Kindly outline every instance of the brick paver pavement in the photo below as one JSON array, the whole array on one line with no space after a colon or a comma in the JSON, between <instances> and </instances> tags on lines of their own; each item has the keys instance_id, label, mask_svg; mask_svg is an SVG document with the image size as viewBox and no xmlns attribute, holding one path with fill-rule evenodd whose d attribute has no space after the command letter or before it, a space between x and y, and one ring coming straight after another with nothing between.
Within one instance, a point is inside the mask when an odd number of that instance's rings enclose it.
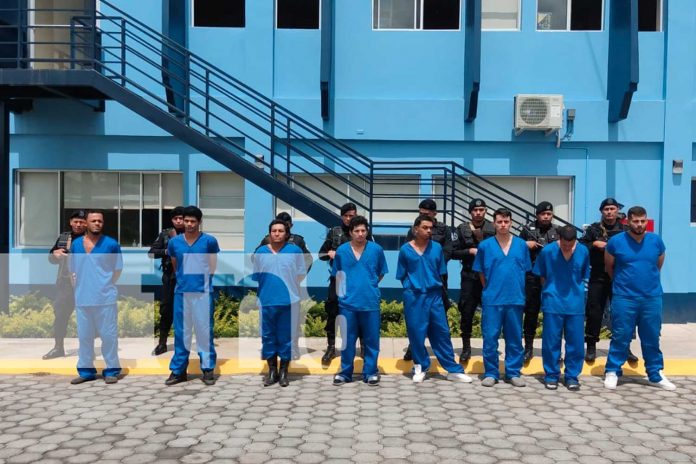
<instances>
[{"instance_id":1,"label":"brick paver pavement","mask_svg":"<svg viewBox=\"0 0 696 464\"><path fill-rule=\"evenodd\" d=\"M515 388L502 383L493 388L449 382L440 377L430 378L422 384L413 384L408 376L384 376L380 387L372 388L360 382L334 388L329 376L294 377L289 388L263 387L259 376L222 376L214 387L205 387L198 378L170 388L163 385L164 377L130 376L111 386L98 381L71 387L66 376L0 376L0 463L53 462L175 463L236 462L242 463L291 462L306 464L324 462L502 463L507 462L539 464L565 462L597 464L626 461L652 464L696 461L696 378L673 378L679 389L675 392L660 391L635 378L624 380L614 392L603 389L600 377L584 377L581 392L546 391L538 378L528 377L526 388Z\"/></svg>"}]
</instances>

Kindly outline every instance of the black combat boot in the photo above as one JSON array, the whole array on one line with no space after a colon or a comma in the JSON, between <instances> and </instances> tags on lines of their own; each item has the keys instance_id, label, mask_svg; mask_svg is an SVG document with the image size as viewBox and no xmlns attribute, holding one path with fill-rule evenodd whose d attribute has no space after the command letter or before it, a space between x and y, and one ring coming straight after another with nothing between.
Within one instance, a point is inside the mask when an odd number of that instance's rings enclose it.
<instances>
[{"instance_id":1,"label":"black combat boot","mask_svg":"<svg viewBox=\"0 0 696 464\"><path fill-rule=\"evenodd\" d=\"M277 355L267 359L268 369L268 373L264 380L264 386L269 386L274 384L278 382L278 376Z\"/></svg>"},{"instance_id":2,"label":"black combat boot","mask_svg":"<svg viewBox=\"0 0 696 464\"><path fill-rule=\"evenodd\" d=\"M290 362L289 360L280 360L279 381L279 385L282 387L287 387L289 384L288 374L288 370Z\"/></svg>"},{"instance_id":3,"label":"black combat boot","mask_svg":"<svg viewBox=\"0 0 696 464\"><path fill-rule=\"evenodd\" d=\"M587 341L587 343L585 355L585 361L589 363L593 363L596 359L596 344L595 342Z\"/></svg>"},{"instance_id":4,"label":"black combat boot","mask_svg":"<svg viewBox=\"0 0 696 464\"><path fill-rule=\"evenodd\" d=\"M413 359L411 350L410 345L409 345L406 350L405 355L404 353L403 360L406 361L412 361Z\"/></svg>"},{"instance_id":5,"label":"black combat boot","mask_svg":"<svg viewBox=\"0 0 696 464\"><path fill-rule=\"evenodd\" d=\"M332 359L336 357L336 350L334 345L328 345L326 350L321 360L322 364L324 365L328 365L331 363Z\"/></svg>"},{"instance_id":6,"label":"black combat boot","mask_svg":"<svg viewBox=\"0 0 696 464\"><path fill-rule=\"evenodd\" d=\"M534 357L533 348L533 339L526 339L525 342L525 346L524 350L523 361L525 364L530 362L533 357Z\"/></svg>"},{"instance_id":7,"label":"black combat boot","mask_svg":"<svg viewBox=\"0 0 696 464\"><path fill-rule=\"evenodd\" d=\"M468 338L463 338L462 341L463 342L461 355L460 356L460 364L466 364L469 360L471 357L471 350L470 339Z\"/></svg>"}]
</instances>

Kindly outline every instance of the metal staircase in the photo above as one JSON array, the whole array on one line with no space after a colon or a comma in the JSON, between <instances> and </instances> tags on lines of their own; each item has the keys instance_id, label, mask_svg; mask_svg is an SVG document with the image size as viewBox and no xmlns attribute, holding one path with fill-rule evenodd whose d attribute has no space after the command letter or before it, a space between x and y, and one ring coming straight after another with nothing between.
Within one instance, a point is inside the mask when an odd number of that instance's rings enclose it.
<instances>
[{"instance_id":1,"label":"metal staircase","mask_svg":"<svg viewBox=\"0 0 696 464\"><path fill-rule=\"evenodd\" d=\"M316 127L301 117L164 36L106 0L100 0L100 11L51 10L52 14L69 18L69 25L62 26L63 40L43 40L42 29L54 27L28 24L26 19L45 11L17 8L17 24L0 26L0 37L11 40L0 41L0 47L16 46L16 57L0 58L0 98L9 99L47 97L65 97L83 100L114 100L288 204L328 227L339 223L338 209L345 201L353 201L377 228L405 226L390 219L396 213L415 212L420 198L435 198L446 222L455 225L468 218L467 207L471 198L481 197L490 205L504 205L513 211L513 218L518 226L534 217L534 204L452 161L419 160L378 160L359 152Z\"/></svg>"}]
</instances>

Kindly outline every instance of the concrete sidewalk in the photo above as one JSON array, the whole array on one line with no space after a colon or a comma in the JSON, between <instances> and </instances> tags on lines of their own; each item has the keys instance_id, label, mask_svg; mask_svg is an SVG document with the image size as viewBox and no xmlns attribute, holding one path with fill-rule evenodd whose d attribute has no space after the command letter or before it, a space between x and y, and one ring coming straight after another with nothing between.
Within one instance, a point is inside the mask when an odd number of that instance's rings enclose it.
<instances>
[{"instance_id":1,"label":"concrete sidewalk","mask_svg":"<svg viewBox=\"0 0 696 464\"><path fill-rule=\"evenodd\" d=\"M67 357L46 361L40 358L54 345L52 339L0 339L0 374L47 373L70 375L74 374L77 360L77 339L66 339ZM662 337L662 348L665 358L665 374L670 375L696 375L696 324L668 324L663 326ZM216 339L216 347L218 355L218 368L221 374L251 374L263 372L264 364L260 359L260 338ZM119 355L122 367L128 374L153 375L164 375L169 372L168 365L173 349L173 340L170 340L169 352L157 357L150 355L156 340L143 338L127 338L119 340ZM291 372L302 374L334 374L339 369L339 358L334 359L330 366L322 366L320 361L325 345L324 338L300 338L302 353L301 359L292 363ZM379 366L383 373L409 373L413 363L401 360L408 341L404 338L382 338ZM609 343L608 339L598 343L598 360L591 365L586 364L583 373L587 375L602 375ZM477 374L483 371L481 355L482 339L473 339L473 356L466 367L467 372ZM522 370L525 375L543 374L541 359L541 340L536 340L535 345L535 358ZM625 375L644 375L642 361L633 366L625 365ZM190 371L196 372L198 368L197 356L193 351ZM638 339L632 343L632 351L640 357L640 346ZM461 349L461 340L452 339L457 357ZM356 371L360 372L362 361L356 357ZM504 344L501 339L499 352L504 353ZM101 366L101 357L97 358L97 366ZM433 365L443 373L434 360Z\"/></svg>"}]
</instances>

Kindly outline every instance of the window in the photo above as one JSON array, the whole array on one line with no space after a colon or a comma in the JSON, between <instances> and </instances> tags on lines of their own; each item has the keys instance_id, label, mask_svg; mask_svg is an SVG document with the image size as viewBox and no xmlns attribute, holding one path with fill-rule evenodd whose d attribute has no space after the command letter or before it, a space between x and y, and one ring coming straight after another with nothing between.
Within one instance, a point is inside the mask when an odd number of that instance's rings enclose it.
<instances>
[{"instance_id":1,"label":"window","mask_svg":"<svg viewBox=\"0 0 696 464\"><path fill-rule=\"evenodd\" d=\"M638 0L638 13L639 31L662 31L662 0Z\"/></svg>"},{"instance_id":2,"label":"window","mask_svg":"<svg viewBox=\"0 0 696 464\"><path fill-rule=\"evenodd\" d=\"M245 27L245 0L192 0L193 4L193 27Z\"/></svg>"},{"instance_id":3,"label":"window","mask_svg":"<svg viewBox=\"0 0 696 464\"><path fill-rule=\"evenodd\" d=\"M199 174L199 206L203 213L202 229L207 233L214 235L222 249L233 250L242 250L244 246L245 189L244 179L232 172L208 172Z\"/></svg>"},{"instance_id":4,"label":"window","mask_svg":"<svg viewBox=\"0 0 696 464\"><path fill-rule=\"evenodd\" d=\"M519 30L519 24L520 0L482 0L482 29L487 30Z\"/></svg>"},{"instance_id":5,"label":"window","mask_svg":"<svg viewBox=\"0 0 696 464\"><path fill-rule=\"evenodd\" d=\"M445 30L458 30L460 26L460 0L373 0L373 29Z\"/></svg>"},{"instance_id":6,"label":"window","mask_svg":"<svg viewBox=\"0 0 696 464\"><path fill-rule=\"evenodd\" d=\"M172 208L182 203L183 195L181 173L152 173L101 171L88 171L42 172L22 171L18 173L17 188L17 246L52 246L57 236L68 224L70 215L77 209L103 209L105 216L104 233L117 239L122 247L145 247L152 243L161 229L170 226L169 213ZM55 199L54 203L46 199Z\"/></svg>"},{"instance_id":7,"label":"window","mask_svg":"<svg viewBox=\"0 0 696 464\"><path fill-rule=\"evenodd\" d=\"M690 221L692 226L696 225L696 178L692 178L691 183L691 198Z\"/></svg>"},{"instance_id":8,"label":"window","mask_svg":"<svg viewBox=\"0 0 696 464\"><path fill-rule=\"evenodd\" d=\"M320 0L277 0L277 8L276 27L280 29L318 29L320 18Z\"/></svg>"},{"instance_id":9,"label":"window","mask_svg":"<svg viewBox=\"0 0 696 464\"><path fill-rule=\"evenodd\" d=\"M603 0L537 0L537 30L576 31L597 31L602 30L603 16Z\"/></svg>"}]
</instances>

